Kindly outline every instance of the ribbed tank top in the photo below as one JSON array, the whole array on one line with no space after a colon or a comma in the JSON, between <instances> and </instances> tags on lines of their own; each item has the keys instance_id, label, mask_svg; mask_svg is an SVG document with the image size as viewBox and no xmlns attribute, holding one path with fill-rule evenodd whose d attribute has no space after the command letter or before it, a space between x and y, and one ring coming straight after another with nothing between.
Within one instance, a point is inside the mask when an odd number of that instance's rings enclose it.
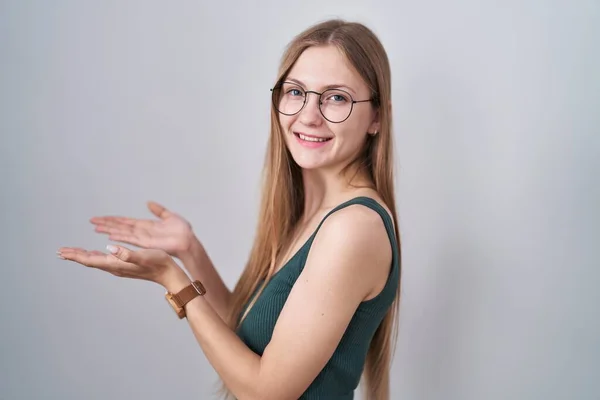
<instances>
[{"instance_id":1,"label":"ribbed tank top","mask_svg":"<svg viewBox=\"0 0 600 400\"><path fill-rule=\"evenodd\" d=\"M375 211L381 216L392 247L392 263L388 279L383 289L376 297L360 303L338 346L325 366L300 398L304 400L324 399L331 400L348 400L354 398L354 392L358 385L362 374L368 349L375 332L394 300L399 283L400 269L400 259L392 220L385 208L372 198L361 196L349 200L337 206L326 214L310 237L292 257L271 279L237 330L238 335L246 345L256 353L262 355L271 338L278 317L295 282L302 271L316 233L329 215L345 207L356 204L365 206ZM241 314L245 312L245 306Z\"/></svg>"}]
</instances>

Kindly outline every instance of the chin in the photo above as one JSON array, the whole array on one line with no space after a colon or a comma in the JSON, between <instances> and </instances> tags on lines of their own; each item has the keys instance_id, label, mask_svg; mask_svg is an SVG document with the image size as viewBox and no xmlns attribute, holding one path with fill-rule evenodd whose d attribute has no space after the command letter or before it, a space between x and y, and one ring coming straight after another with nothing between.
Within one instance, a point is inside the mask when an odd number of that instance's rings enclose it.
<instances>
[{"instance_id":1,"label":"chin","mask_svg":"<svg viewBox=\"0 0 600 400\"><path fill-rule=\"evenodd\" d=\"M297 165L301 168L305 170L311 170L328 169L336 164L334 160L330 160L327 154L316 154L308 152L302 149L292 149L290 152L293 159Z\"/></svg>"},{"instance_id":2,"label":"chin","mask_svg":"<svg viewBox=\"0 0 600 400\"><path fill-rule=\"evenodd\" d=\"M320 162L313 162L304 160L300 160L294 159L299 167L304 170L309 170L314 171L325 168L330 165Z\"/></svg>"}]
</instances>

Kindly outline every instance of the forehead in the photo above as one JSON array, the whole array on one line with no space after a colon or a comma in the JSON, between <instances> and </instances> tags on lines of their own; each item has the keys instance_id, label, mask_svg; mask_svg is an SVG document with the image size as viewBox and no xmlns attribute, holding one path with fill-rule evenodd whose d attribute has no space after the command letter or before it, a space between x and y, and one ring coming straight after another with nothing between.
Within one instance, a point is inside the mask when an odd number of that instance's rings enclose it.
<instances>
[{"instance_id":1,"label":"forehead","mask_svg":"<svg viewBox=\"0 0 600 400\"><path fill-rule=\"evenodd\" d=\"M364 91L366 87L360 76L350 64L346 57L334 46L321 46L307 48L300 56L288 74L288 78L292 78L300 81L308 88L316 90L328 85L335 84L348 86L358 92Z\"/></svg>"}]
</instances>

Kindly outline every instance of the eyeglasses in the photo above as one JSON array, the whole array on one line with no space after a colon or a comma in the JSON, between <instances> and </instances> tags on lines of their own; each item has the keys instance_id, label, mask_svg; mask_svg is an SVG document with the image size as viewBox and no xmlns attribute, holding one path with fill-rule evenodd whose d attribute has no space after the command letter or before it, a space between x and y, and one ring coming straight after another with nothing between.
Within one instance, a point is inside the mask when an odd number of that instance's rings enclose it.
<instances>
[{"instance_id":1,"label":"eyeglasses","mask_svg":"<svg viewBox=\"0 0 600 400\"><path fill-rule=\"evenodd\" d=\"M308 93L313 93L319 96L318 101L319 110L324 118L330 122L335 123L340 123L345 121L350 115L353 109L354 104L373 101L373 99L363 100L353 100L352 96L346 91L339 89L329 89L321 93L314 91L309 91L305 90L295 83L289 82L284 82L271 89L272 93L272 101L275 108L279 113L289 116L297 114L304 108L308 98Z\"/></svg>"}]
</instances>

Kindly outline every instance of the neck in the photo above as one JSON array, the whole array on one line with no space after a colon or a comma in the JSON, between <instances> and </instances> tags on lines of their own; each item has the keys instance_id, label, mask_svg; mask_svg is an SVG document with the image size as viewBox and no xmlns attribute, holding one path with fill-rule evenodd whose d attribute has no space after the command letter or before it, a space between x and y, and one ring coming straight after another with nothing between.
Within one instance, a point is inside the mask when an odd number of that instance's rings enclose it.
<instances>
[{"instance_id":1,"label":"neck","mask_svg":"<svg viewBox=\"0 0 600 400\"><path fill-rule=\"evenodd\" d=\"M343 201L350 191L358 186L365 186L372 187L372 182L363 171L357 171L357 167L351 167L343 174L341 168L334 170L330 169L326 170L321 169L309 170L303 170L302 175L304 190L304 206L303 219L310 219L313 215L321 210L331 208Z\"/></svg>"}]
</instances>

